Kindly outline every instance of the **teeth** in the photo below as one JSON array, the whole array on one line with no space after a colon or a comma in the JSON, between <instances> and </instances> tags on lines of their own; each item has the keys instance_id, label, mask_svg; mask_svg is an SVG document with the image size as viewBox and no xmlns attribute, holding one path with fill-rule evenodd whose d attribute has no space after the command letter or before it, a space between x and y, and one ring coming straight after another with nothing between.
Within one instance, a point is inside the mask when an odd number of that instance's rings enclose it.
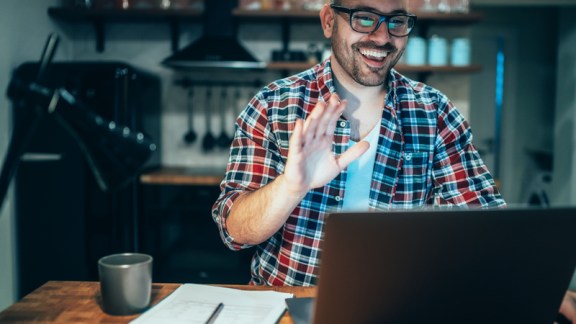
<instances>
[{"instance_id":1,"label":"teeth","mask_svg":"<svg viewBox=\"0 0 576 324\"><path fill-rule=\"evenodd\" d=\"M360 50L361 54L366 56L370 56L378 58L384 58L389 54L386 52L379 51L373 50Z\"/></svg>"}]
</instances>

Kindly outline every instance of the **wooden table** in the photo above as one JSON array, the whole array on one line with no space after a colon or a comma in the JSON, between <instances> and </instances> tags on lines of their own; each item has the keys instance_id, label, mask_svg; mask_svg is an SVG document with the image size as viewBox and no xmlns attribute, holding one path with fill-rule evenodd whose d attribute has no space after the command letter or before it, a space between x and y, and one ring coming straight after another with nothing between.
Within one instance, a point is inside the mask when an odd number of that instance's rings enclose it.
<instances>
[{"instance_id":1,"label":"wooden table","mask_svg":"<svg viewBox=\"0 0 576 324\"><path fill-rule=\"evenodd\" d=\"M123 323L127 323L139 315L125 316L111 316L101 311L99 282L84 282L50 281L26 296L21 300L0 313L0 323ZM247 290L270 290L291 293L298 297L314 297L317 289L310 287L260 287L244 285L221 285L225 287ZM154 283L152 289L152 305L157 303L176 289L180 284L164 284ZM294 323L286 312L279 322L283 324Z\"/></svg>"}]
</instances>

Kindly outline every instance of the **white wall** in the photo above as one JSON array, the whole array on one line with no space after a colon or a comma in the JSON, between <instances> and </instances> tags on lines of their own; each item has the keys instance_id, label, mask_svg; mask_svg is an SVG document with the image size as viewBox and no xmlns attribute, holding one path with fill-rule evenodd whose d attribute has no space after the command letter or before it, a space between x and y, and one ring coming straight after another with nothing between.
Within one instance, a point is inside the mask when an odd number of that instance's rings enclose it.
<instances>
[{"instance_id":1,"label":"white wall","mask_svg":"<svg viewBox=\"0 0 576 324\"><path fill-rule=\"evenodd\" d=\"M38 60L49 32L55 30L55 26L51 23L46 13L46 7L59 3L59 0L2 0L0 4L0 145L0 159L3 163L10 135L10 104L5 94L10 77L10 72L21 63L28 60ZM16 258L14 240L14 225L13 210L9 196L4 202L0 214L0 310L12 304L16 297L16 279L15 264Z\"/></svg>"},{"instance_id":2,"label":"white wall","mask_svg":"<svg viewBox=\"0 0 576 324\"><path fill-rule=\"evenodd\" d=\"M560 18L560 27L557 78L555 129L554 130L554 151L555 155L553 179L553 205L576 205L576 22L574 18L576 14L576 8L564 9Z\"/></svg>"}]
</instances>

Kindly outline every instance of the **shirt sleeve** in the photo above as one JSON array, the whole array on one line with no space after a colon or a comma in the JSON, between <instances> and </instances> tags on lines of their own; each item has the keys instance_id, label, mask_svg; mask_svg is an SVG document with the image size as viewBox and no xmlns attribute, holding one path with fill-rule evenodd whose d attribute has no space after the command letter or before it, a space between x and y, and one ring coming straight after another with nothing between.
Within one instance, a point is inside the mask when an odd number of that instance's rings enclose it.
<instances>
[{"instance_id":1,"label":"shirt sleeve","mask_svg":"<svg viewBox=\"0 0 576 324\"><path fill-rule=\"evenodd\" d=\"M219 229L221 238L227 247L233 250L239 250L252 246L235 243L233 238L229 233L226 226L226 220L236 199L245 193L259 189L275 179L282 171L283 163L267 116L267 103L261 92L252 99L236 121L236 128L234 138L231 147L225 177L220 185L221 193L212 208L212 216Z\"/></svg>"},{"instance_id":2,"label":"shirt sleeve","mask_svg":"<svg viewBox=\"0 0 576 324\"><path fill-rule=\"evenodd\" d=\"M471 129L463 117L448 99L444 96L440 96L438 114L438 131L436 143L436 150L433 163L433 179L439 204L448 204L460 206L472 206L489 207L504 206L505 203L500 194L491 175L472 142L473 137Z\"/></svg>"}]
</instances>

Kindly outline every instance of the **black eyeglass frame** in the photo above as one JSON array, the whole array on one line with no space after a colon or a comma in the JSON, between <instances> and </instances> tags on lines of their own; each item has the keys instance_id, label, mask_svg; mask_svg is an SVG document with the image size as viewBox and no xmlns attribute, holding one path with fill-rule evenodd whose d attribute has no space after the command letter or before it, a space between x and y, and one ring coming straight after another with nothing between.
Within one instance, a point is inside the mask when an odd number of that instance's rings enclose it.
<instances>
[{"instance_id":1,"label":"black eyeglass frame","mask_svg":"<svg viewBox=\"0 0 576 324\"><path fill-rule=\"evenodd\" d=\"M358 33L369 34L376 32L379 28L381 26L382 22L386 22L386 24L389 35L396 37L407 37L412 31L416 25L417 17L416 15L408 13L390 14L380 14L376 12L367 9L349 8L331 4L330 7L335 10L341 12L348 13L349 17L349 23L351 28ZM353 26L352 16L357 12L365 12L373 14L378 16L378 23L371 32L364 32L356 30ZM412 24L409 28L408 32L404 35L396 35L392 33L388 25L392 17L407 17L412 20Z\"/></svg>"}]
</instances>

